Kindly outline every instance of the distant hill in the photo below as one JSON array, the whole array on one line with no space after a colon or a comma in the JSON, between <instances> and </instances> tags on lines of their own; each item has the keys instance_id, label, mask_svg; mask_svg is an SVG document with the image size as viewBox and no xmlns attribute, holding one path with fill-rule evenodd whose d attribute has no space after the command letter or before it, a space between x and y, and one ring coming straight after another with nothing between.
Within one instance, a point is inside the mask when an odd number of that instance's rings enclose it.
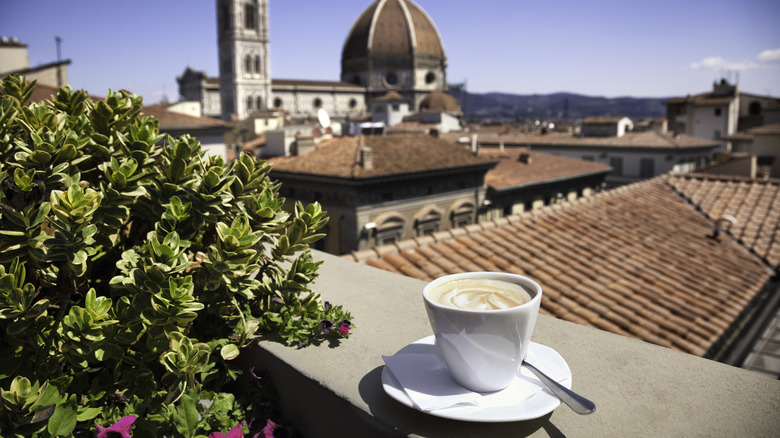
<instances>
[{"instance_id":1,"label":"distant hill","mask_svg":"<svg viewBox=\"0 0 780 438\"><path fill-rule=\"evenodd\" d=\"M669 98L650 98L620 97L612 98L588 96L571 93L561 93L522 95L503 93L468 93L464 102L457 90L452 90L452 95L460 100L467 119L492 120L563 120L567 118L572 121L590 116L619 115L626 116L634 120L663 117L666 113L666 107L662 102Z\"/></svg>"}]
</instances>

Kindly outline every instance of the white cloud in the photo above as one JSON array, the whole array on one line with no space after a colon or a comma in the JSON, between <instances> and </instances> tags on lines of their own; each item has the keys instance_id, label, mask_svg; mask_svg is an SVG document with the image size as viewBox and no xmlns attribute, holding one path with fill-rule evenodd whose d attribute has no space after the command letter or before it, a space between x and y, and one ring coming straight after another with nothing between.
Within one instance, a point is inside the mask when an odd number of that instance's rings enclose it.
<instances>
[{"instance_id":1,"label":"white cloud","mask_svg":"<svg viewBox=\"0 0 780 438\"><path fill-rule=\"evenodd\" d=\"M715 56L706 58L699 62L690 63L689 67L693 69L701 69L699 68L718 70L733 70L740 71L753 69L760 67L757 63L752 61L732 62L727 60L720 56Z\"/></svg>"},{"instance_id":2,"label":"white cloud","mask_svg":"<svg viewBox=\"0 0 780 438\"><path fill-rule=\"evenodd\" d=\"M780 48L777 49L765 50L760 53L757 58L759 62L775 62L780 61Z\"/></svg>"},{"instance_id":3,"label":"white cloud","mask_svg":"<svg viewBox=\"0 0 780 438\"><path fill-rule=\"evenodd\" d=\"M725 59L721 56L713 56L705 58L698 62L693 62L689 64L689 68L694 69L730 70L733 71L742 71L760 68L762 64L776 62L780 62L780 48L778 49L770 49L762 51L755 60L747 61L733 62Z\"/></svg>"}]
</instances>

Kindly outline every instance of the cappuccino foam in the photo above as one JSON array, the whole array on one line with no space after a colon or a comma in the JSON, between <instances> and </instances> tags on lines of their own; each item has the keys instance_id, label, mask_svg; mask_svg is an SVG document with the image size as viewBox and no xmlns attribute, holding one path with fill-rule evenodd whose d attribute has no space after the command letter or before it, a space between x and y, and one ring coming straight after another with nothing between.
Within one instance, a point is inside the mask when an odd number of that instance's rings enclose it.
<instances>
[{"instance_id":1,"label":"cappuccino foam","mask_svg":"<svg viewBox=\"0 0 780 438\"><path fill-rule=\"evenodd\" d=\"M530 301L532 296L521 286L517 284L499 280L471 278L466 278L449 281L441 284L428 292L428 298L433 302L452 307L471 310L493 310L504 309L519 306Z\"/></svg>"}]
</instances>

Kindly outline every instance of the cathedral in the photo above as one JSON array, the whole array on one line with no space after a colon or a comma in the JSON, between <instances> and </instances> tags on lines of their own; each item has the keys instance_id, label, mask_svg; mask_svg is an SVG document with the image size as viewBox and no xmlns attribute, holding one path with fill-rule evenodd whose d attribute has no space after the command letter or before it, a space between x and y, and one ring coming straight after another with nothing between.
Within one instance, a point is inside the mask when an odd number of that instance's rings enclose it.
<instances>
[{"instance_id":1,"label":"cathedral","mask_svg":"<svg viewBox=\"0 0 780 438\"><path fill-rule=\"evenodd\" d=\"M397 93L407 100L411 109L417 111L426 105L425 98L435 91L447 91L446 59L441 38L432 20L422 8L410 0L376 0L360 14L348 34L342 50L340 81L272 79L270 62L268 0L217 0L217 17L219 77L213 78L188 67L178 79L180 100L200 102L202 115L229 120L243 120L256 111L279 111L294 120L315 119L322 108L336 121L366 115L372 102L391 91Z\"/></svg>"}]
</instances>

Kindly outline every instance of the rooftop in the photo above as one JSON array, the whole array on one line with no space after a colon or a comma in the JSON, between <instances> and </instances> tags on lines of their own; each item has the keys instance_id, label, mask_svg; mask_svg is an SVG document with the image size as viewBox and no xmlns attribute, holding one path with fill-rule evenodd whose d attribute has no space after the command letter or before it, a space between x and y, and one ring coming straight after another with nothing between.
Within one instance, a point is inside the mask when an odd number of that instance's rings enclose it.
<instances>
[{"instance_id":1,"label":"rooftop","mask_svg":"<svg viewBox=\"0 0 780 438\"><path fill-rule=\"evenodd\" d=\"M348 88L353 88L359 91L365 87L347 82L337 81L311 80L285 79L272 79L271 82L272 87L293 87L297 86L310 87L315 87Z\"/></svg>"},{"instance_id":2,"label":"rooftop","mask_svg":"<svg viewBox=\"0 0 780 438\"><path fill-rule=\"evenodd\" d=\"M530 151L525 148L511 148L501 152L498 148L490 147L480 148L480 154L484 156L498 161L497 166L489 171L486 178L488 186L495 190L505 189L530 184L541 183L551 180L609 172L612 168L605 164L593 161L588 161L548 154L540 152ZM520 156L525 156L530 159L521 160Z\"/></svg>"},{"instance_id":3,"label":"rooftop","mask_svg":"<svg viewBox=\"0 0 780 438\"><path fill-rule=\"evenodd\" d=\"M776 179L767 181L727 176L699 175L679 175L667 177L667 183L713 222L726 215L731 215L737 220L727 232L772 267L776 269L780 266L780 180Z\"/></svg>"},{"instance_id":4,"label":"rooftop","mask_svg":"<svg viewBox=\"0 0 780 438\"><path fill-rule=\"evenodd\" d=\"M154 116L159 122L161 128L176 128L215 127L223 127L227 130L227 126L225 122L214 118L192 116L171 111L168 110L164 104L158 104L154 105L147 105L142 108L142 116Z\"/></svg>"},{"instance_id":5,"label":"rooftop","mask_svg":"<svg viewBox=\"0 0 780 438\"><path fill-rule=\"evenodd\" d=\"M627 117L621 116L591 116L585 118L582 123L585 124L599 124L597 125L606 124L616 124Z\"/></svg>"},{"instance_id":6,"label":"rooftop","mask_svg":"<svg viewBox=\"0 0 780 438\"><path fill-rule=\"evenodd\" d=\"M537 146L578 147L590 148L595 147L618 148L679 149L711 148L720 147L719 143L715 141L694 137L684 134L664 133L656 131L629 132L619 137L577 137L566 134L534 134L511 132L505 134L490 131L483 133L477 133L479 143L483 145L499 145L502 141L505 145L530 147Z\"/></svg>"},{"instance_id":7,"label":"rooftop","mask_svg":"<svg viewBox=\"0 0 780 438\"><path fill-rule=\"evenodd\" d=\"M426 135L361 136L364 142L361 146L361 137L338 137L318 144L316 150L303 156L277 157L267 160L272 163L274 172L286 172L346 179L360 179L401 175L426 171L446 170L477 166L490 167L495 162L485 157L478 157L464 147L455 145L447 141ZM371 148L373 156L373 166L369 169L362 166L359 159L361 147Z\"/></svg>"},{"instance_id":8,"label":"rooftop","mask_svg":"<svg viewBox=\"0 0 780 438\"><path fill-rule=\"evenodd\" d=\"M490 222L440 233L344 256L372 266L424 280L430 280L442 275L467 271L506 271L527 275L540 281L546 290L541 313L700 356L713 357L721 354L729 337L746 309L750 309L764 292L773 272L761 259L731 238L713 239L713 221L684 199L674 187L683 181L675 177L660 177L565 203ZM767 191L760 201L752 200L755 210L774 211L772 196Z\"/></svg>"}]
</instances>

